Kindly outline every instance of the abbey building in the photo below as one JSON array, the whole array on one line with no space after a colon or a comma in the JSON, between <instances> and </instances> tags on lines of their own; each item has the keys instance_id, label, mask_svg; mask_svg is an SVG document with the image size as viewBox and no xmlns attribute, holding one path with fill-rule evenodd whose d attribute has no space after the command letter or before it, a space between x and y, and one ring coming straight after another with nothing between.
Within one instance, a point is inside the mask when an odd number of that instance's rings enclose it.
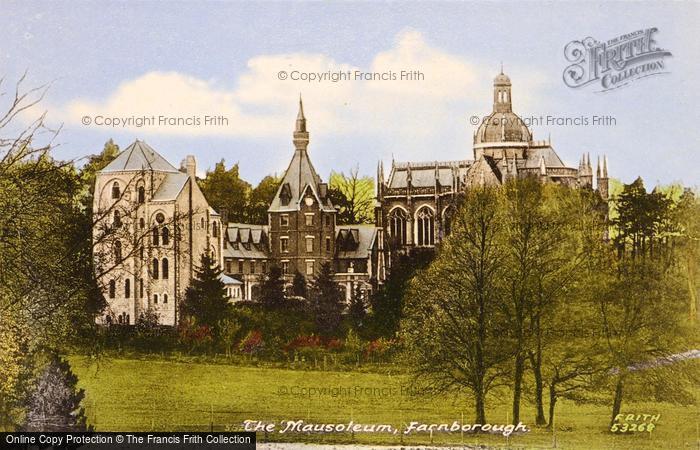
<instances>
[{"instance_id":1,"label":"abbey building","mask_svg":"<svg viewBox=\"0 0 700 450\"><path fill-rule=\"evenodd\" d=\"M292 137L293 151L289 165L268 210L267 224L229 223L209 206L196 181L196 161L189 155L178 170L144 142L136 141L98 174L95 187L94 211L99 217L93 233L96 267L109 307L99 321L133 324L141 313L148 311L157 313L162 324L175 325L179 319L177 307L192 279L201 254L208 251L225 271L222 280L232 301L258 300L262 279L272 266L280 267L288 284L297 272L309 279L314 279L322 264L331 264L338 284L348 300L354 291L366 296L385 280L391 269L392 254L405 253L414 248L435 248L450 232L451 221L462 193L472 186L503 183L510 179L532 176L546 182L562 183L574 187L595 189L604 200L608 197L607 159L598 162L595 181L589 155L584 156L577 167L566 166L548 141L535 140L528 128L512 110L511 80L501 72L494 80L492 111L473 136L473 158L453 161L409 162L392 162L387 175L381 162L377 169L375 219L373 224L337 224L337 208L328 195L329 188L316 171L309 155L310 136L301 99Z\"/></svg>"}]
</instances>

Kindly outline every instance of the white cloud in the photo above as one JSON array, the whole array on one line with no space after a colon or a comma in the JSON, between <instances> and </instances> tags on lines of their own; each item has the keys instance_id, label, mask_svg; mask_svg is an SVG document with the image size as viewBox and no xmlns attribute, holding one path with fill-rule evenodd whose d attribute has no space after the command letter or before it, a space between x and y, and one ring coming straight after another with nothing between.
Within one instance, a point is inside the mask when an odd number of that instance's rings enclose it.
<instances>
[{"instance_id":1,"label":"white cloud","mask_svg":"<svg viewBox=\"0 0 700 450\"><path fill-rule=\"evenodd\" d=\"M228 118L228 126L125 126L140 134L191 135L223 135L253 137L290 134L296 112L296 100L299 93L303 94L311 131L318 136L358 133L394 133L407 138L440 132L441 124L450 118L454 119L454 103L462 103L460 114L463 118L469 110L466 103L477 95L490 95L476 91L477 80L486 73L463 58L430 46L418 31L408 30L397 35L391 48L375 55L369 67L364 68L337 61L326 55L301 53L257 56L248 61L246 70L239 75L235 87L223 87L212 80L202 80L182 73L154 71L124 82L105 99L75 99L57 108L66 124L81 125L83 116L119 118L160 116L183 117L220 115ZM393 72L398 77L402 70L417 70L424 74L423 81L347 81L331 82L279 80L278 73L283 70L290 74L294 71L308 73L347 72L380 73ZM493 73L491 69L488 74L489 80Z\"/></svg>"}]
</instances>

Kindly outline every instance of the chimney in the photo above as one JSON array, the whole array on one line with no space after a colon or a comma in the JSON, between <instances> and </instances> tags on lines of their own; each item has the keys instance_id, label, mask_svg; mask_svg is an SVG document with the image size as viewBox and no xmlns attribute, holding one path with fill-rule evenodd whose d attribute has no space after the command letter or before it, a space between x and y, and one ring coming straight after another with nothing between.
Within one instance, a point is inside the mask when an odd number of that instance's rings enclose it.
<instances>
[{"instance_id":1,"label":"chimney","mask_svg":"<svg viewBox=\"0 0 700 450\"><path fill-rule=\"evenodd\" d=\"M192 155L187 155L185 159L181 162L181 171L185 172L188 176L192 178L196 178L196 158Z\"/></svg>"},{"instance_id":2,"label":"chimney","mask_svg":"<svg viewBox=\"0 0 700 450\"><path fill-rule=\"evenodd\" d=\"M328 187L327 183L320 183L318 187L319 187L319 196L322 198L320 199L324 199L327 197Z\"/></svg>"}]
</instances>

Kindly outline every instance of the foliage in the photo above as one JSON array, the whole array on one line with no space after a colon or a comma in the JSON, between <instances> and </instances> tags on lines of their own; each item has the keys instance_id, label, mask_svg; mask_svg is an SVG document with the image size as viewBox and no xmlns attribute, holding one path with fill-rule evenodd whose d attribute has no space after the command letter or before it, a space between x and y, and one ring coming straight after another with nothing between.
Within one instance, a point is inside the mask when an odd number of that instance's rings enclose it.
<instances>
[{"instance_id":1,"label":"foliage","mask_svg":"<svg viewBox=\"0 0 700 450\"><path fill-rule=\"evenodd\" d=\"M363 332L366 326L367 314L367 306L365 298L358 284L353 291L350 299L350 303L348 309L349 316L351 323L351 327L359 333Z\"/></svg>"},{"instance_id":2,"label":"foliage","mask_svg":"<svg viewBox=\"0 0 700 450\"><path fill-rule=\"evenodd\" d=\"M371 305L371 314L368 320L368 334L374 337L385 337L390 338L394 337L399 329L399 325L404 309L404 302L410 282L417 272L428 266L434 257L434 253L429 249L413 249L407 254L393 254L390 271L386 280L373 294L370 299Z\"/></svg>"},{"instance_id":3,"label":"foliage","mask_svg":"<svg viewBox=\"0 0 700 450\"><path fill-rule=\"evenodd\" d=\"M208 202L213 208L221 213L226 212L228 221L233 222L243 222L247 219L246 214L247 203L251 193L251 185L240 177L238 163L232 165L230 169L226 169L225 161L222 159L215 167L213 171L207 171L205 179L197 181Z\"/></svg>"},{"instance_id":4,"label":"foliage","mask_svg":"<svg viewBox=\"0 0 700 450\"><path fill-rule=\"evenodd\" d=\"M252 330L242 339L239 345L239 349L242 353L250 355L255 355L261 352L264 347L264 343L261 331L256 330Z\"/></svg>"},{"instance_id":5,"label":"foliage","mask_svg":"<svg viewBox=\"0 0 700 450\"><path fill-rule=\"evenodd\" d=\"M269 175L262 179L258 185L251 191L246 208L247 223L258 224L267 224L268 220L268 215L267 211L274 197L281 182L280 177Z\"/></svg>"},{"instance_id":6,"label":"foliage","mask_svg":"<svg viewBox=\"0 0 700 450\"><path fill-rule=\"evenodd\" d=\"M209 327L212 331L215 337L218 337L218 325L220 318L225 317L229 309L229 305L224 283L219 279L222 271L216 262L208 253L203 253L200 259L200 265L195 270L195 277L185 293L185 297L180 307L180 311L182 315L193 319L197 325Z\"/></svg>"},{"instance_id":7,"label":"foliage","mask_svg":"<svg viewBox=\"0 0 700 450\"><path fill-rule=\"evenodd\" d=\"M46 432L87 431L86 418L81 403L85 395L83 389L77 390L77 378L66 361L54 353L50 358L49 362L37 380L35 389L28 402L26 423L23 428L27 431L39 432Z\"/></svg>"},{"instance_id":8,"label":"foliage","mask_svg":"<svg viewBox=\"0 0 700 450\"><path fill-rule=\"evenodd\" d=\"M201 325L192 320L185 319L180 321L178 326L179 342L190 351L206 351L211 348L214 341L212 330L208 325Z\"/></svg>"},{"instance_id":9,"label":"foliage","mask_svg":"<svg viewBox=\"0 0 700 450\"><path fill-rule=\"evenodd\" d=\"M337 219L337 224L348 224L373 223L374 213L373 209L374 201L374 181L371 177L365 176L359 176L359 166L355 166L350 170L348 175L342 172L338 173L332 171L329 181L329 196L333 204L339 208Z\"/></svg>"}]
</instances>

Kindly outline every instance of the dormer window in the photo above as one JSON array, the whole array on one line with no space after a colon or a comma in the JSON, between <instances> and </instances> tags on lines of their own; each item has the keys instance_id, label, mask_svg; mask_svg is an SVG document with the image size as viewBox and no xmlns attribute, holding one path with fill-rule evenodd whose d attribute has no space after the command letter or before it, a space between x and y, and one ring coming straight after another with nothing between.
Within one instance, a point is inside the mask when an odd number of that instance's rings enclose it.
<instances>
[{"instance_id":1,"label":"dormer window","mask_svg":"<svg viewBox=\"0 0 700 450\"><path fill-rule=\"evenodd\" d=\"M291 200L292 196L291 189L288 183L285 183L282 187L281 191L280 192L280 201L283 206L285 206L289 204Z\"/></svg>"},{"instance_id":2,"label":"dormer window","mask_svg":"<svg viewBox=\"0 0 700 450\"><path fill-rule=\"evenodd\" d=\"M286 214L284 214L280 216L280 226L284 227L288 227L289 225L289 216Z\"/></svg>"}]
</instances>

